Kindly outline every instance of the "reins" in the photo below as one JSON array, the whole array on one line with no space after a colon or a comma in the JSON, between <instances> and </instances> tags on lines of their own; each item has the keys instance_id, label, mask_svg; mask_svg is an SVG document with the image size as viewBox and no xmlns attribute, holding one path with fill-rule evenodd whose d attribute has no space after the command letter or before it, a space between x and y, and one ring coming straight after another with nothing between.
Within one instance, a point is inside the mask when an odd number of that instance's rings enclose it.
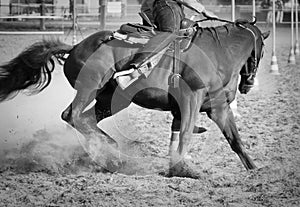
<instances>
[{"instance_id":1,"label":"reins","mask_svg":"<svg viewBox=\"0 0 300 207\"><path fill-rule=\"evenodd\" d=\"M216 21L223 22L227 23L234 24L235 22L223 19L220 19L216 17L210 17L212 18L208 18L200 20L194 21L198 23L208 21Z\"/></svg>"}]
</instances>

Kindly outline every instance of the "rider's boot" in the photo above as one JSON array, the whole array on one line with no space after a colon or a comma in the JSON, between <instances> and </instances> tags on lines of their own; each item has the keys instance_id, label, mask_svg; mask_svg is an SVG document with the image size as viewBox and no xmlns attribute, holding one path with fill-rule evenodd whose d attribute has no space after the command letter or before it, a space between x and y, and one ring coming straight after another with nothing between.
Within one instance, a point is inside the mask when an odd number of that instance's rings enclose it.
<instances>
[{"instance_id":1,"label":"rider's boot","mask_svg":"<svg viewBox=\"0 0 300 207\"><path fill-rule=\"evenodd\" d=\"M124 90L125 89L139 78L140 74L141 75L136 68L132 68L128 70L129 73L127 75L123 75L116 78L116 80L120 88Z\"/></svg>"},{"instance_id":2,"label":"rider's boot","mask_svg":"<svg viewBox=\"0 0 300 207\"><path fill-rule=\"evenodd\" d=\"M152 57L152 54L150 53L144 54L146 53L139 53L137 54L136 54L134 59L127 69L126 69L118 74L121 76L116 77L116 80L119 86L123 89L127 88L130 85L135 81L142 75L143 75L143 72L140 70L139 69L142 64L151 57Z\"/></svg>"}]
</instances>

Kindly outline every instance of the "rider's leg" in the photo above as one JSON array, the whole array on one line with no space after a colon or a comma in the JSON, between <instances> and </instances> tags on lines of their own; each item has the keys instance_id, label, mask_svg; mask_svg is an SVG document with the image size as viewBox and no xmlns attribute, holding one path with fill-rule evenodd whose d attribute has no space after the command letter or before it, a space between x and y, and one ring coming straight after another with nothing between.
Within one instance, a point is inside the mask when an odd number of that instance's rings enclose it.
<instances>
[{"instance_id":1,"label":"rider's leg","mask_svg":"<svg viewBox=\"0 0 300 207\"><path fill-rule=\"evenodd\" d=\"M153 14L154 18L154 22L157 26L159 31L170 32L176 32L180 29L180 25L181 21L184 17L184 14L182 9L180 5L179 5L174 1L162 0L158 0L154 3Z\"/></svg>"},{"instance_id":2,"label":"rider's leg","mask_svg":"<svg viewBox=\"0 0 300 207\"><path fill-rule=\"evenodd\" d=\"M119 82L120 87L124 89L137 79L141 75L137 69L147 60L167 46L171 41L176 39L176 33L180 28L180 22L184 17L182 9L176 2L164 0L157 0L154 5L154 10L153 15L155 19L155 23L157 26L159 31L163 31L155 36L136 54L131 63L128 71L132 70L133 71L130 75L126 76L121 76L117 78L118 84Z\"/></svg>"},{"instance_id":3,"label":"rider's leg","mask_svg":"<svg viewBox=\"0 0 300 207\"><path fill-rule=\"evenodd\" d=\"M177 36L173 33L165 32L161 32L156 35L156 36L152 37L146 45L136 54L135 55L127 71L129 75L121 76L117 77L116 79L120 87L123 89L127 88L131 83L138 79L139 76L143 74L144 70L138 70L143 63L156 54L160 52L166 47L174 40L175 40Z\"/></svg>"}]
</instances>

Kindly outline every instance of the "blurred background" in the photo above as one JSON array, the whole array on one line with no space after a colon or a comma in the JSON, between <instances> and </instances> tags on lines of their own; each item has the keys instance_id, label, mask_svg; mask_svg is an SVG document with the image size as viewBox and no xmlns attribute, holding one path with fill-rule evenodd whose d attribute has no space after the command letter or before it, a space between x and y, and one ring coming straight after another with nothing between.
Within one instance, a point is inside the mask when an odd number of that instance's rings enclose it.
<instances>
[{"instance_id":1,"label":"blurred background","mask_svg":"<svg viewBox=\"0 0 300 207\"><path fill-rule=\"evenodd\" d=\"M90 27L105 29L112 29L124 22L139 22L140 20L138 13L140 9L141 0L76 0L74 10L74 0L0 0L0 30L5 30L17 27L19 29L26 28L45 30L64 30L73 26L73 19L79 25L87 25ZM213 12L221 18L231 20L231 10L232 0L200 0L201 3L205 5L207 9ZM268 17L272 8L272 0L256 0L255 5L256 15L258 22L267 22L271 21ZM235 14L236 18L241 18L252 19L253 0L235 0ZM276 12L281 12L282 17L278 22L282 24L289 23L291 18L291 0L276 0ZM75 11L75 19L72 18ZM294 2L300 2L297 0Z\"/></svg>"}]
</instances>

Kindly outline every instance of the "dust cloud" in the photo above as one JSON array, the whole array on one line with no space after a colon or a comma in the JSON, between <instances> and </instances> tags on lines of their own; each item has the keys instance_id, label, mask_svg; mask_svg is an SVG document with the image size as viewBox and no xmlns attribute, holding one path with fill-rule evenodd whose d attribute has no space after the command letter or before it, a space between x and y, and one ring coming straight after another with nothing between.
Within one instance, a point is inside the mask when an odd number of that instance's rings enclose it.
<instances>
[{"instance_id":1,"label":"dust cloud","mask_svg":"<svg viewBox=\"0 0 300 207\"><path fill-rule=\"evenodd\" d=\"M62 73L62 68L57 67L52 81L47 89L39 94L30 96L21 93L13 99L0 104L0 144L0 170L10 169L22 172L45 171L49 173L57 173L78 172L84 170L91 170L96 168L78 141L78 133L73 129L61 120L60 115L63 110L69 105L76 92L70 87Z\"/></svg>"}]
</instances>

